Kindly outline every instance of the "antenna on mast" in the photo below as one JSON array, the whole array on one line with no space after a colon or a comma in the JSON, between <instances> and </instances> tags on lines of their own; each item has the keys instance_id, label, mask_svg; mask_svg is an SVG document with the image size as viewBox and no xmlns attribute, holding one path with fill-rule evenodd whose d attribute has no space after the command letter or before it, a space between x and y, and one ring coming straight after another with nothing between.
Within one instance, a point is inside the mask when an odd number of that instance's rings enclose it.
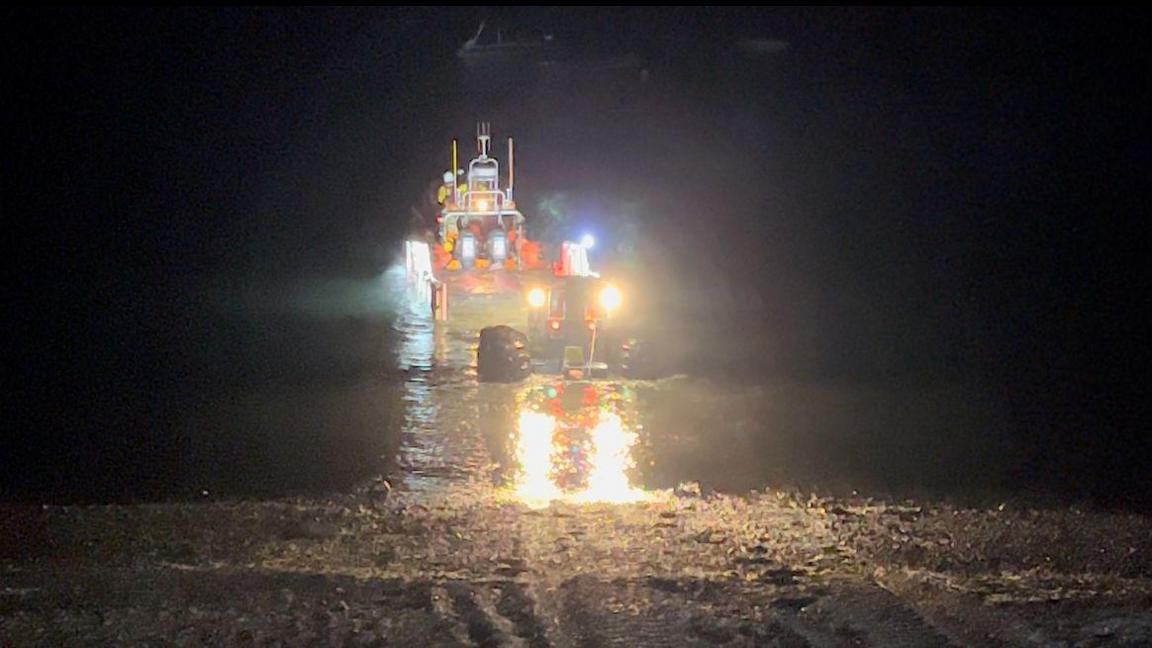
<instances>
[{"instance_id":1,"label":"antenna on mast","mask_svg":"<svg viewBox=\"0 0 1152 648\"><path fill-rule=\"evenodd\" d=\"M490 146L490 124L486 122L478 122L477 127L477 137L478 151L481 158L487 158Z\"/></svg>"}]
</instances>

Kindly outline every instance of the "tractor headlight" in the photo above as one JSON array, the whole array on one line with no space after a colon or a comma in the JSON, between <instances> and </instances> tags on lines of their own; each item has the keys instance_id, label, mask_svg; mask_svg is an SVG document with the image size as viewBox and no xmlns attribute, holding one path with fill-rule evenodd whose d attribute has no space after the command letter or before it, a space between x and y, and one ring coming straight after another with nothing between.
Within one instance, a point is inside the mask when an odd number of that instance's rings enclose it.
<instances>
[{"instance_id":1,"label":"tractor headlight","mask_svg":"<svg viewBox=\"0 0 1152 648\"><path fill-rule=\"evenodd\" d=\"M615 286L609 285L602 289L599 296L600 305L604 308L607 313L610 313L621 305L622 301L622 296L620 292Z\"/></svg>"},{"instance_id":2,"label":"tractor headlight","mask_svg":"<svg viewBox=\"0 0 1152 648\"><path fill-rule=\"evenodd\" d=\"M540 308L546 303L546 296L545 291L541 288L534 288L529 291L527 298L529 305L533 308Z\"/></svg>"}]
</instances>

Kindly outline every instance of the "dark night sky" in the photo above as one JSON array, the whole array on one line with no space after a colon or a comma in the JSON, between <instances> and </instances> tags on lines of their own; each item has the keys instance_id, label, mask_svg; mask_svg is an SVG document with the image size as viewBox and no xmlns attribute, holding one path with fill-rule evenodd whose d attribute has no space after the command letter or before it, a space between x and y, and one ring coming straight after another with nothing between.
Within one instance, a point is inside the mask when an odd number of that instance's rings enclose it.
<instances>
[{"instance_id":1,"label":"dark night sky","mask_svg":"<svg viewBox=\"0 0 1152 648\"><path fill-rule=\"evenodd\" d=\"M497 9L3 10L0 121L5 134L1 209L7 235L6 361L18 387L8 398L28 434L5 432L13 444L38 434L50 410L91 382L152 387L170 355L194 338L205 285L282 280L311 273L365 275L377 272L429 180L440 173L448 137L467 137L474 119L490 119L497 132L522 138L526 199L564 191L595 212L632 205L670 251L688 255L696 244L714 254L700 276L759 294L766 322L785 339L799 340L811 321L819 321L820 346L782 361L782 372L875 365L874 336L899 336L894 364L911 372L975 375L1013 409L1023 437L1095 454L1093 470L1149 478L1138 462L1149 455L1140 376L1147 357L1147 202L1150 162L1149 13L1140 10L666 9ZM584 58L636 51L652 74L643 91L597 83L593 92L516 77L475 80L461 70L452 53L485 16L515 28L549 30ZM779 37L792 47L769 64L733 59L729 46L741 36Z\"/></svg>"}]
</instances>

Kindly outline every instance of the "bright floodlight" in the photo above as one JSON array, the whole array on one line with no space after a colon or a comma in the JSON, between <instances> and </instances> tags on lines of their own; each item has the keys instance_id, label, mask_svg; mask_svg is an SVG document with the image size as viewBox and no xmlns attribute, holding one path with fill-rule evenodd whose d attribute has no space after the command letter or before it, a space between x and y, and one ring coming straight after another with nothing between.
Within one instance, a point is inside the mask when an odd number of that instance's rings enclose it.
<instances>
[{"instance_id":1,"label":"bright floodlight","mask_svg":"<svg viewBox=\"0 0 1152 648\"><path fill-rule=\"evenodd\" d=\"M534 308L538 308L543 306L546 300L546 295L544 290L540 288L533 288L528 294L528 301L530 306Z\"/></svg>"},{"instance_id":2,"label":"bright floodlight","mask_svg":"<svg viewBox=\"0 0 1152 648\"><path fill-rule=\"evenodd\" d=\"M594 237L590 234L584 234L581 240L581 246L587 249L593 248L596 242Z\"/></svg>"},{"instance_id":3,"label":"bright floodlight","mask_svg":"<svg viewBox=\"0 0 1152 648\"><path fill-rule=\"evenodd\" d=\"M601 292L599 297L601 306L610 313L621 305L622 301L622 296L619 290L614 286L608 284Z\"/></svg>"}]
</instances>

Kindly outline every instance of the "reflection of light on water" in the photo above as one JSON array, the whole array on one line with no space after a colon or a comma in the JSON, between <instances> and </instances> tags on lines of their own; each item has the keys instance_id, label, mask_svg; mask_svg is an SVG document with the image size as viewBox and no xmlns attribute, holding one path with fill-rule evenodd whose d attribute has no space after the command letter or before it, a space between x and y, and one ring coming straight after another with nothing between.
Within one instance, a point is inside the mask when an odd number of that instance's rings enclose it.
<instances>
[{"instance_id":1,"label":"reflection of light on water","mask_svg":"<svg viewBox=\"0 0 1152 648\"><path fill-rule=\"evenodd\" d=\"M448 388L430 382L431 372L445 365L445 340L442 331L436 326L427 303L420 292L406 281L403 265L390 268L382 279L382 288L390 293L395 304L396 314L393 324L397 366L408 374L403 386L405 413L400 446L395 460L403 472L405 485L413 491L430 491L440 488L452 477L454 466L462 461L461 455L467 456L468 449L455 441L442 422L451 412L441 411L444 406L459 406L462 399Z\"/></svg>"},{"instance_id":2,"label":"reflection of light on water","mask_svg":"<svg viewBox=\"0 0 1152 648\"><path fill-rule=\"evenodd\" d=\"M428 370L433 367L433 363L436 353L436 339L433 324L425 318L415 314L404 313L398 318L395 326L402 334L396 358L401 369L409 369Z\"/></svg>"},{"instance_id":3,"label":"reflection of light on water","mask_svg":"<svg viewBox=\"0 0 1152 648\"><path fill-rule=\"evenodd\" d=\"M550 417L539 412L525 411L520 414L516 450L516 458L521 470L516 489L517 497L532 508L540 508L548 505L551 500L560 498L562 493L551 480L554 432L556 428L555 421Z\"/></svg>"},{"instance_id":4,"label":"reflection of light on water","mask_svg":"<svg viewBox=\"0 0 1152 648\"><path fill-rule=\"evenodd\" d=\"M631 449L638 437L634 432L625 429L619 416L612 413L602 413L597 424L591 431L593 450L589 461L590 469L587 487L573 496L574 501L622 503L641 501L647 499L647 494L643 491L632 487L629 482L627 471L633 467Z\"/></svg>"},{"instance_id":5,"label":"reflection of light on water","mask_svg":"<svg viewBox=\"0 0 1152 648\"><path fill-rule=\"evenodd\" d=\"M393 326L400 335L397 357L399 367L405 370L414 369L426 371L432 369L434 359L441 350L437 348L436 328L426 296L421 290L421 284L406 283L403 266L394 266L385 275L384 282L397 298L399 307ZM438 342L444 344L442 338Z\"/></svg>"},{"instance_id":6,"label":"reflection of light on water","mask_svg":"<svg viewBox=\"0 0 1152 648\"><path fill-rule=\"evenodd\" d=\"M515 490L517 497L530 508L541 508L556 500L578 503L606 502L611 503L623 503L643 501L650 498L647 493L630 485L627 472L632 466L631 449L636 440L636 434L625 429L619 416L605 412L600 414L598 422L590 431L591 450L587 461L589 469L586 485L576 492L564 492L553 481L555 460L564 455L564 448L559 448L556 439L557 423L553 418L540 412L525 411L520 414L516 447L516 456L520 471Z\"/></svg>"}]
</instances>

